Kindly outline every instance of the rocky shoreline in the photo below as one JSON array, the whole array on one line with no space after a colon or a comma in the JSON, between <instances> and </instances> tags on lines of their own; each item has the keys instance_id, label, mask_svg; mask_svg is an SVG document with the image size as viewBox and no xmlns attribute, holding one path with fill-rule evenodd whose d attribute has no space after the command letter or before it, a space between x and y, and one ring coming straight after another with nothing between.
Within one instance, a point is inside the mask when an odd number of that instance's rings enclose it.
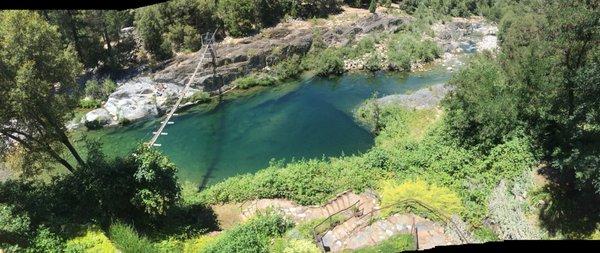
<instances>
[{"instance_id":1,"label":"rocky shoreline","mask_svg":"<svg viewBox=\"0 0 600 253\"><path fill-rule=\"evenodd\" d=\"M322 24L311 24L307 21L294 20L282 23L275 27L267 29L254 36L238 39L227 39L216 44L219 56L216 62L216 79L223 83L214 83L211 62L205 63L186 95L188 97L199 91L215 93L222 84L223 89L231 89L231 82L237 78L269 67L294 54L304 54L310 49L315 35L314 30L318 28L325 43L330 46L344 46L361 36L372 33L395 33L412 20L410 17L403 17L382 13L374 15L368 13L360 12L344 19L335 17ZM179 95L200 57L200 52L190 54L177 56L153 73L140 75L120 83L116 91L112 93L102 107L85 114L80 123L68 127L73 129L80 125L100 127L113 126L155 117L163 114ZM444 54L440 62L450 70L462 64L456 57L470 50L492 49L496 48L495 26L488 24L481 18L462 19L456 17L450 22L435 24L433 28L435 35L432 39L442 47ZM362 69L358 63L353 64L346 62L346 69L351 70ZM416 64L411 70L421 69L422 65Z\"/></svg>"}]
</instances>

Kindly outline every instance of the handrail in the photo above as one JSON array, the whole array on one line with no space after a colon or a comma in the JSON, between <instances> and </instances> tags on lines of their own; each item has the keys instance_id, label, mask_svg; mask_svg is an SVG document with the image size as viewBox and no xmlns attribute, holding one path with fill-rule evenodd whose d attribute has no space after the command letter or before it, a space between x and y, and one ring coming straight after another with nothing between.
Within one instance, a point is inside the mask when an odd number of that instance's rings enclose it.
<instances>
[{"instance_id":1,"label":"handrail","mask_svg":"<svg viewBox=\"0 0 600 253\"><path fill-rule=\"evenodd\" d=\"M182 90L181 90L177 100L171 109L166 115L158 130L154 132L153 136L149 142L147 143L148 147L152 147L156 142L161 135L165 128L169 123L169 121L173 115L179 108L179 106L183 100L185 95L189 89L206 56L206 54L211 47L214 42L214 37L218 29L218 27L212 34L207 44L204 44L204 41L202 41L204 48L202 52L201 57L196 66L195 69L187 83Z\"/></svg>"},{"instance_id":2,"label":"handrail","mask_svg":"<svg viewBox=\"0 0 600 253\"><path fill-rule=\"evenodd\" d=\"M437 209L422 202L415 199L409 198L397 202L392 204L387 205L378 209L374 209L366 213L361 215L360 218L363 219L368 216L372 216L373 213L389 208L401 205L410 204L416 204L426 209L436 216L446 225L450 224L452 228L457 234L462 243L467 243L469 242L454 222L445 214ZM313 235L318 246L324 252L324 246L322 241L316 231L316 225L313 231ZM413 232L416 239L418 241L416 226L414 226L414 219L413 222ZM361 225L353 228L348 234L352 234L356 229L365 227L365 225ZM318 234L325 234L334 228L330 228ZM340 223L344 223L352 217L350 217ZM329 216L326 220L331 218L334 214Z\"/></svg>"},{"instance_id":3,"label":"handrail","mask_svg":"<svg viewBox=\"0 0 600 253\"><path fill-rule=\"evenodd\" d=\"M357 200L356 202L349 206L336 212L336 213L330 215L322 221L313 227L313 237L317 242L321 242L318 245L323 252L324 250L324 246L319 238L318 237L320 233L317 233L317 227L321 226L323 224L327 221L332 219L335 215L339 214L355 206L360 203L360 200ZM355 216L350 216L349 218L345 219L342 223L350 219ZM329 231L330 229L330 228L326 230L324 231Z\"/></svg>"}]
</instances>

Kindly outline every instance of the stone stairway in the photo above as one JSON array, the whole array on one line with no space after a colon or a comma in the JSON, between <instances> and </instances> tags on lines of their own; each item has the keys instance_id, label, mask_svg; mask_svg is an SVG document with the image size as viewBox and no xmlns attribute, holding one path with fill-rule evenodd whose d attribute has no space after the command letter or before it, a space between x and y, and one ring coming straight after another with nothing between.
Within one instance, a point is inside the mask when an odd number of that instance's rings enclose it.
<instances>
[{"instance_id":1,"label":"stone stairway","mask_svg":"<svg viewBox=\"0 0 600 253\"><path fill-rule=\"evenodd\" d=\"M378 207L378 200L373 194L367 193L356 194L350 191L346 191L338 195L323 205L319 206L303 206L289 200L281 199L258 199L241 204L241 211L242 219L247 219L259 212L271 208L281 211L287 216L293 219L296 223L309 220L328 217L339 212L346 217L350 217L357 211L365 213L370 212ZM354 205L357 208L350 208Z\"/></svg>"},{"instance_id":2,"label":"stone stairway","mask_svg":"<svg viewBox=\"0 0 600 253\"><path fill-rule=\"evenodd\" d=\"M416 227L418 249L429 249L437 246L457 244L453 239L445 234L443 226L437 223L412 214L395 214L385 219L374 221L369 217L354 217L339 225L324 234L322 238L323 245L325 249L331 252L341 252L347 250L353 250L369 246L374 246L386 240L395 235L402 234L412 234L415 232L414 227Z\"/></svg>"}]
</instances>

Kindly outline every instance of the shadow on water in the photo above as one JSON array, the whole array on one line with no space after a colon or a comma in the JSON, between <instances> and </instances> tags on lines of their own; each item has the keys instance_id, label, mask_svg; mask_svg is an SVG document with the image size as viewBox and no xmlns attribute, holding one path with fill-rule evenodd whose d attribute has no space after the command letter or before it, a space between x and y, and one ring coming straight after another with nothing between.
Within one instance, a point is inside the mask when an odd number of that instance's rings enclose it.
<instances>
[{"instance_id":1,"label":"shadow on water","mask_svg":"<svg viewBox=\"0 0 600 253\"><path fill-rule=\"evenodd\" d=\"M221 159L223 146L223 141L226 136L226 128L225 130L226 121L225 120L226 114L225 110L221 110L223 106L223 99L222 95L218 95L218 104L214 111L216 112L217 119L213 125L212 123L212 132L215 133L212 138L207 138L206 146L213 147L216 151L207 164L206 170L198 186L198 190L201 191L206 188L209 182L213 177L212 175Z\"/></svg>"}]
</instances>

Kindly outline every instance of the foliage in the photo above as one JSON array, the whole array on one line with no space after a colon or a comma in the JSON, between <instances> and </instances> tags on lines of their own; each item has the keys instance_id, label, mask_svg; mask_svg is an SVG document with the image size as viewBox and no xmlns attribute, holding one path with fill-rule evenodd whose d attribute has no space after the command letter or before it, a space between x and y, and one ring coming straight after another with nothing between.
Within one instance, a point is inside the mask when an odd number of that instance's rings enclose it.
<instances>
[{"instance_id":1,"label":"foliage","mask_svg":"<svg viewBox=\"0 0 600 253\"><path fill-rule=\"evenodd\" d=\"M1 243L20 244L24 244L24 239L30 228L30 218L25 214L21 214L16 211L14 206L8 205L0 202L0 236L2 239Z\"/></svg>"},{"instance_id":2,"label":"foliage","mask_svg":"<svg viewBox=\"0 0 600 253\"><path fill-rule=\"evenodd\" d=\"M80 108L91 109L95 109L101 107L102 103L102 102L96 99L86 98L79 100L79 106Z\"/></svg>"},{"instance_id":3,"label":"foliage","mask_svg":"<svg viewBox=\"0 0 600 253\"><path fill-rule=\"evenodd\" d=\"M205 248L204 252L268 252L269 246L269 238L282 235L291 225L291 222L286 220L280 215L273 212L271 212L264 214L258 214L257 216L242 224L225 232L221 235L211 244Z\"/></svg>"},{"instance_id":4,"label":"foliage","mask_svg":"<svg viewBox=\"0 0 600 253\"><path fill-rule=\"evenodd\" d=\"M172 56L171 47L168 41L163 39L163 26L160 24L163 17L159 9L159 5L151 6L138 9L135 14L135 25L138 30L143 42L144 48L154 56L158 60L163 60Z\"/></svg>"},{"instance_id":5,"label":"foliage","mask_svg":"<svg viewBox=\"0 0 600 253\"><path fill-rule=\"evenodd\" d=\"M312 240L304 239L292 239L284 237L280 238L276 238L270 247L269 252L276 253L317 253L321 252Z\"/></svg>"},{"instance_id":6,"label":"foliage","mask_svg":"<svg viewBox=\"0 0 600 253\"><path fill-rule=\"evenodd\" d=\"M157 250L148 239L142 236L138 235L136 231L130 226L122 223L117 223L111 224L109 231L109 236L111 240L116 246L120 250L124 252L128 252L135 253L158 252Z\"/></svg>"},{"instance_id":7,"label":"foliage","mask_svg":"<svg viewBox=\"0 0 600 253\"><path fill-rule=\"evenodd\" d=\"M331 47L333 48L327 48L322 50L318 49L311 51L304 60L303 63L306 69L313 71L315 75L321 76L325 76L336 75L340 74L344 72L344 63L340 52L337 48Z\"/></svg>"},{"instance_id":8,"label":"foliage","mask_svg":"<svg viewBox=\"0 0 600 253\"><path fill-rule=\"evenodd\" d=\"M200 35L196 29L192 26L179 23L177 23L168 27L167 38L171 43L175 51L185 50L190 51L196 51L200 49L201 45L201 40Z\"/></svg>"},{"instance_id":9,"label":"foliage","mask_svg":"<svg viewBox=\"0 0 600 253\"><path fill-rule=\"evenodd\" d=\"M430 40L423 40L415 33L399 33L392 36L388 42L387 49L389 61L399 69L410 70L413 63L420 62L430 62L441 56L441 51L437 44Z\"/></svg>"},{"instance_id":10,"label":"foliage","mask_svg":"<svg viewBox=\"0 0 600 253\"><path fill-rule=\"evenodd\" d=\"M55 162L59 163L69 170L74 172L74 166L67 161L67 157L75 159L79 165L84 165L83 161L69 140L65 132L65 124L68 117L77 104L73 91L76 86L75 78L81 71L81 66L77 61L74 51L70 48L63 48L56 27L49 24L40 16L36 13L31 11L7 11L0 13L0 86L0 120L0 133L18 143L28 150L28 154L36 155L45 162ZM62 152L65 148L68 152ZM0 145L5 145L3 141Z\"/></svg>"},{"instance_id":11,"label":"foliage","mask_svg":"<svg viewBox=\"0 0 600 253\"><path fill-rule=\"evenodd\" d=\"M273 68L274 75L280 80L292 79L297 77L302 73L300 56L295 54L294 55L280 62L276 65Z\"/></svg>"},{"instance_id":12,"label":"foliage","mask_svg":"<svg viewBox=\"0 0 600 253\"><path fill-rule=\"evenodd\" d=\"M279 80L278 79L267 74L252 74L244 77L239 78L233 81L232 84L237 87L243 89L248 89L257 86L272 86L279 82Z\"/></svg>"},{"instance_id":13,"label":"foliage","mask_svg":"<svg viewBox=\"0 0 600 253\"><path fill-rule=\"evenodd\" d=\"M511 190L503 180L493 191L489 199L490 220L495 223L498 230L498 234L502 240L529 239L529 240L542 239L542 233L526 218L528 203L521 198L531 187L531 183L532 176L528 174L532 171L525 171L522 176L518 178Z\"/></svg>"},{"instance_id":14,"label":"foliage","mask_svg":"<svg viewBox=\"0 0 600 253\"><path fill-rule=\"evenodd\" d=\"M139 185L131 201L146 213L152 216L158 216L166 214L169 208L175 204L179 197L180 187L177 181L176 174L177 170L173 163L165 156L160 153L156 150L142 146L132 156L133 164L137 169L134 175L134 182Z\"/></svg>"},{"instance_id":15,"label":"foliage","mask_svg":"<svg viewBox=\"0 0 600 253\"><path fill-rule=\"evenodd\" d=\"M65 245L65 252L73 253L78 252L88 252L107 253L111 253L116 251L117 249L104 233L102 231L94 230L87 230L84 235L74 238L68 240Z\"/></svg>"},{"instance_id":16,"label":"foliage","mask_svg":"<svg viewBox=\"0 0 600 253\"><path fill-rule=\"evenodd\" d=\"M482 5L485 1L475 0L409 0L405 1L400 1L400 8L404 10L409 13L413 12L420 6L425 6L439 13L447 15L458 16L466 17L472 14L476 14L478 10L478 5Z\"/></svg>"},{"instance_id":17,"label":"foliage","mask_svg":"<svg viewBox=\"0 0 600 253\"><path fill-rule=\"evenodd\" d=\"M343 158L332 158L328 160L304 160L291 163L286 165L272 164L267 168L260 171L253 175L249 174L233 177L212 186L208 189L200 193L206 203L241 202L247 200L259 198L284 198L292 200L304 205L321 203L333 197L339 192L349 189L361 191L368 187L374 187L382 171L376 168L368 170L362 167L363 160L358 157L345 157Z\"/></svg>"},{"instance_id":18,"label":"foliage","mask_svg":"<svg viewBox=\"0 0 600 253\"><path fill-rule=\"evenodd\" d=\"M189 239L184 242L183 249L183 253L187 253L202 252L210 245L216 241L218 237L216 236L204 235L202 235L195 238Z\"/></svg>"},{"instance_id":19,"label":"foliage","mask_svg":"<svg viewBox=\"0 0 600 253\"><path fill-rule=\"evenodd\" d=\"M34 252L62 252L64 245L62 239L56 234L52 232L47 227L39 226L36 232L36 236L32 240L31 244L28 250Z\"/></svg>"},{"instance_id":20,"label":"foliage","mask_svg":"<svg viewBox=\"0 0 600 253\"><path fill-rule=\"evenodd\" d=\"M381 197L381 207L393 206L382 211L384 215L388 215L406 210L416 213L423 214L434 219L435 214L432 215L429 211L417 205L407 204L400 204L404 200L414 199L434 208L435 212L440 212L444 215L448 216L452 214L460 213L463 209L460 198L456 193L449 189L444 187L440 187L433 184L429 184L424 181L419 180L411 181L406 181L400 184L397 182L388 180L382 182L379 188L379 193Z\"/></svg>"},{"instance_id":21,"label":"foliage","mask_svg":"<svg viewBox=\"0 0 600 253\"><path fill-rule=\"evenodd\" d=\"M218 12L221 19L222 19L226 29L231 36L238 37L244 36L256 31L256 30L261 28L260 25L262 25L258 18L259 13L257 13L258 7L257 1L247 0L221 0L218 5Z\"/></svg>"},{"instance_id":22,"label":"foliage","mask_svg":"<svg viewBox=\"0 0 600 253\"><path fill-rule=\"evenodd\" d=\"M447 119L450 133L467 145L480 145L484 148L488 148L500 143L504 139L511 136L519 124L517 120L518 109L515 97L509 87L505 76L499 64L494 62L491 55L481 55L472 59L468 65L453 76L449 83L455 87L446 98L444 104L448 109Z\"/></svg>"},{"instance_id":23,"label":"foliage","mask_svg":"<svg viewBox=\"0 0 600 253\"><path fill-rule=\"evenodd\" d=\"M367 248L361 248L352 252L365 253L388 252L394 252L411 251L416 249L416 243L414 238L412 234L399 234L401 235L396 235L389 238L375 246L365 247Z\"/></svg>"},{"instance_id":24,"label":"foliage","mask_svg":"<svg viewBox=\"0 0 600 253\"><path fill-rule=\"evenodd\" d=\"M377 0L371 0L370 4L369 5L369 11L370 13L374 13L376 12L377 4Z\"/></svg>"}]
</instances>

